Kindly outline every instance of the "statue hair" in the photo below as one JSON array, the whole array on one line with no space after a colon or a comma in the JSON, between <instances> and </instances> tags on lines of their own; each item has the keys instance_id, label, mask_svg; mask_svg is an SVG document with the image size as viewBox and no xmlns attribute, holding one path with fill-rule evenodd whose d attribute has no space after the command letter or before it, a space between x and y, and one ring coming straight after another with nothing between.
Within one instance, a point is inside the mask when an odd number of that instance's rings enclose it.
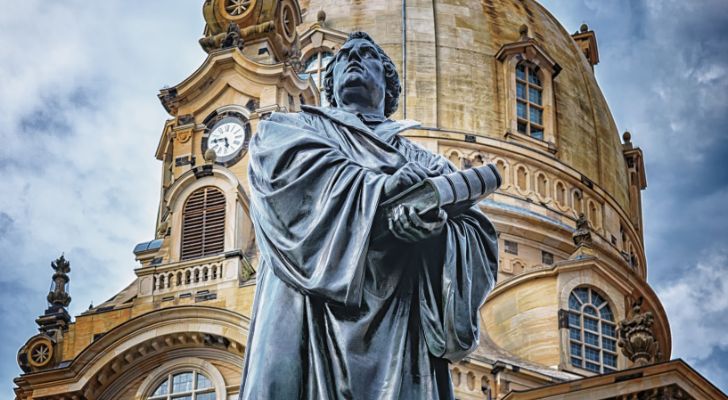
<instances>
[{"instance_id":1,"label":"statue hair","mask_svg":"<svg viewBox=\"0 0 728 400\"><path fill-rule=\"evenodd\" d=\"M376 49L382 61L384 69L386 86L385 93L384 115L388 117L397 110L401 88L398 73L394 64L390 58L384 51L367 33L358 31L350 33L345 43L354 39L363 39L369 41ZM334 93L333 70L336 61L332 60L327 66L324 73L323 84L323 92L332 107L336 107L337 105Z\"/></svg>"}]
</instances>

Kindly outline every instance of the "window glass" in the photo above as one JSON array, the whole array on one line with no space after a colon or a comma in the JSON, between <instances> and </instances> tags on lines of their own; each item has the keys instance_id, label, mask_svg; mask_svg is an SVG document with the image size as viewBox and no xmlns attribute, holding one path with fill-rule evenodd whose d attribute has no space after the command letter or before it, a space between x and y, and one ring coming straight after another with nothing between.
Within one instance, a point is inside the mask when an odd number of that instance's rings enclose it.
<instances>
[{"instance_id":1,"label":"window glass","mask_svg":"<svg viewBox=\"0 0 728 400\"><path fill-rule=\"evenodd\" d=\"M540 125L542 124L542 112L539 108L529 107L530 122Z\"/></svg>"},{"instance_id":2,"label":"window glass","mask_svg":"<svg viewBox=\"0 0 728 400\"><path fill-rule=\"evenodd\" d=\"M602 295L591 288L585 287L580 287L575 289L570 293L568 302L569 312L568 316L569 324L569 348L571 364L576 367L599 373L614 371L617 366L617 354L616 331L613 314L607 301Z\"/></svg>"},{"instance_id":3,"label":"window glass","mask_svg":"<svg viewBox=\"0 0 728 400\"><path fill-rule=\"evenodd\" d=\"M517 79L523 80L527 80L526 79L525 65L521 63L516 68L516 75Z\"/></svg>"},{"instance_id":4,"label":"window glass","mask_svg":"<svg viewBox=\"0 0 728 400\"><path fill-rule=\"evenodd\" d=\"M201 389L210 388L213 386L211 381L205 376L201 374L197 374L197 378L196 389Z\"/></svg>"},{"instance_id":5,"label":"window glass","mask_svg":"<svg viewBox=\"0 0 728 400\"><path fill-rule=\"evenodd\" d=\"M184 373L174 375L172 383L172 393L177 393L184 392L192 390L192 372Z\"/></svg>"},{"instance_id":6,"label":"window glass","mask_svg":"<svg viewBox=\"0 0 728 400\"><path fill-rule=\"evenodd\" d=\"M529 100L530 102L538 105L542 105L541 95L541 91L535 88L531 87L530 89L529 87Z\"/></svg>"},{"instance_id":7,"label":"window glass","mask_svg":"<svg viewBox=\"0 0 728 400\"><path fill-rule=\"evenodd\" d=\"M518 117L521 118L526 118L526 111L527 107L525 103L519 102L517 102L517 109Z\"/></svg>"},{"instance_id":8,"label":"window glass","mask_svg":"<svg viewBox=\"0 0 728 400\"><path fill-rule=\"evenodd\" d=\"M215 400L215 389L210 379L201 373L196 371L176 371L167 376L145 400Z\"/></svg>"},{"instance_id":9,"label":"window glass","mask_svg":"<svg viewBox=\"0 0 728 400\"><path fill-rule=\"evenodd\" d=\"M307 79L311 77L316 85L321 95L321 106L329 105L323 93L323 83L325 70L328 64L333 58L333 53L327 51L323 51L314 54L309 57L304 64L305 68L303 73L299 74L299 77L303 79Z\"/></svg>"},{"instance_id":10,"label":"window glass","mask_svg":"<svg viewBox=\"0 0 728 400\"><path fill-rule=\"evenodd\" d=\"M600 311L601 317L606 320L613 320L613 315L608 305L605 305Z\"/></svg>"},{"instance_id":11,"label":"window glass","mask_svg":"<svg viewBox=\"0 0 728 400\"><path fill-rule=\"evenodd\" d=\"M538 69L534 67L530 68L529 67L528 76L528 80L530 84L532 84L540 86L541 84L540 78L538 76Z\"/></svg>"},{"instance_id":12,"label":"window glass","mask_svg":"<svg viewBox=\"0 0 728 400\"><path fill-rule=\"evenodd\" d=\"M526 61L523 61L516 66L516 93L517 101L516 108L517 114L518 132L528 135L539 140L544 140L543 113L543 96L540 78L538 76L538 67Z\"/></svg>"},{"instance_id":13,"label":"window glass","mask_svg":"<svg viewBox=\"0 0 728 400\"><path fill-rule=\"evenodd\" d=\"M519 132L525 134L527 134L527 126L525 123L519 122L517 123L518 131Z\"/></svg>"},{"instance_id":14,"label":"window glass","mask_svg":"<svg viewBox=\"0 0 728 400\"><path fill-rule=\"evenodd\" d=\"M154 391L153 396L168 394L168 388L169 384L168 379L165 379L158 387L158 388Z\"/></svg>"},{"instance_id":15,"label":"window glass","mask_svg":"<svg viewBox=\"0 0 728 400\"><path fill-rule=\"evenodd\" d=\"M518 82L516 87L517 89L517 97L520 99L526 99L526 94L525 96L526 90L526 86L524 83Z\"/></svg>"}]
</instances>

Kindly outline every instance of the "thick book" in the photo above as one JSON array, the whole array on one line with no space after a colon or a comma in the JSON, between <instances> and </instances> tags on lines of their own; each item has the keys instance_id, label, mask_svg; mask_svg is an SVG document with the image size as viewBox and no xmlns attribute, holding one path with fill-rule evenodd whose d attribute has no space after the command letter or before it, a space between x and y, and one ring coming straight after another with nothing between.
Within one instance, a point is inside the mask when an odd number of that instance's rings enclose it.
<instances>
[{"instance_id":1,"label":"thick book","mask_svg":"<svg viewBox=\"0 0 728 400\"><path fill-rule=\"evenodd\" d=\"M380 204L378 213L380 222L387 226L387 221L392 215L393 210L399 205L403 205L414 208L420 216L427 219L428 215L435 216L439 209L443 209L449 217L453 217L466 210L484 198L496 191L501 185L501 178L496 168L492 163L482 166L463 170L426 179L397 195Z\"/></svg>"}]
</instances>

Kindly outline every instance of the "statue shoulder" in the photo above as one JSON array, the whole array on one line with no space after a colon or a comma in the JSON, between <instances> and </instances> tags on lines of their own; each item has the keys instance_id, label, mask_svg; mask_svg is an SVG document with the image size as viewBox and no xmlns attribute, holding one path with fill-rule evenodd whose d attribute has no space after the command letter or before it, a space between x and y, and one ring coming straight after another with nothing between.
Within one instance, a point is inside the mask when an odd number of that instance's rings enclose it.
<instances>
[{"instance_id":1,"label":"statue shoulder","mask_svg":"<svg viewBox=\"0 0 728 400\"><path fill-rule=\"evenodd\" d=\"M297 130L316 132L316 124L312 115L304 112L287 113L283 112L273 112L268 118L260 122L258 126L258 130L257 134L261 136L274 136L278 134L290 134Z\"/></svg>"},{"instance_id":2,"label":"statue shoulder","mask_svg":"<svg viewBox=\"0 0 728 400\"><path fill-rule=\"evenodd\" d=\"M398 135L396 140L398 141L398 147L408 160L420 163L422 165L426 166L432 170L442 171L444 173L454 172L456 169L447 159L440 154L429 150L423 147L406 137Z\"/></svg>"}]
</instances>

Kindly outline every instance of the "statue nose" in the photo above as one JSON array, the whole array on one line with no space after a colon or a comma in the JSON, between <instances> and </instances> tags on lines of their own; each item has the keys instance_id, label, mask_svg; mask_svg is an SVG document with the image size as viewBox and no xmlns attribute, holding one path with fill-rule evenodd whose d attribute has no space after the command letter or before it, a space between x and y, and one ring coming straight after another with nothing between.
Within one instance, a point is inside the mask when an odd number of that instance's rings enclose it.
<instances>
[{"instance_id":1,"label":"statue nose","mask_svg":"<svg viewBox=\"0 0 728 400\"><path fill-rule=\"evenodd\" d=\"M362 57L361 50L362 49L357 47L357 48L352 49L352 50L349 55L349 59L352 60L356 60L361 61Z\"/></svg>"}]
</instances>

